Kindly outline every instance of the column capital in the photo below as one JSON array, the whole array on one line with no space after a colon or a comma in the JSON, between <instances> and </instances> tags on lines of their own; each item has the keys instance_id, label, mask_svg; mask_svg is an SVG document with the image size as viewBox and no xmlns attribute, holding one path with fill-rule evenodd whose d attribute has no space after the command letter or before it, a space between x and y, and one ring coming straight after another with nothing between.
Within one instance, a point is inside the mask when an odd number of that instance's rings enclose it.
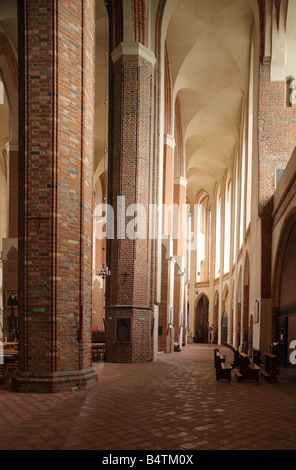
<instances>
[{"instance_id":1,"label":"column capital","mask_svg":"<svg viewBox=\"0 0 296 470\"><path fill-rule=\"evenodd\" d=\"M174 180L174 184L177 185L181 185L185 187L187 187L187 179L185 177L179 176L180 177L175 177Z\"/></svg>"},{"instance_id":2,"label":"column capital","mask_svg":"<svg viewBox=\"0 0 296 470\"><path fill-rule=\"evenodd\" d=\"M185 263L184 258L183 256L175 255L174 257L177 264L179 268L179 272L178 273L179 275L183 275L185 272Z\"/></svg>"},{"instance_id":3,"label":"column capital","mask_svg":"<svg viewBox=\"0 0 296 470\"><path fill-rule=\"evenodd\" d=\"M9 154L10 151L18 151L18 142L16 141L8 141L5 147L8 154Z\"/></svg>"},{"instance_id":4,"label":"column capital","mask_svg":"<svg viewBox=\"0 0 296 470\"><path fill-rule=\"evenodd\" d=\"M175 140L173 136L169 134L164 134L164 145L166 145L173 148L175 147Z\"/></svg>"},{"instance_id":5,"label":"column capital","mask_svg":"<svg viewBox=\"0 0 296 470\"><path fill-rule=\"evenodd\" d=\"M153 52L142 44L138 42L134 42L130 43L121 42L114 50L111 54L112 59L114 64L118 59L124 55L133 56L140 56L151 63L154 66L156 62L155 56Z\"/></svg>"},{"instance_id":6,"label":"column capital","mask_svg":"<svg viewBox=\"0 0 296 470\"><path fill-rule=\"evenodd\" d=\"M174 259L173 258L173 240L171 236L169 234L167 237L163 237L162 239L162 243L164 246L166 250L165 259L170 260Z\"/></svg>"}]
</instances>

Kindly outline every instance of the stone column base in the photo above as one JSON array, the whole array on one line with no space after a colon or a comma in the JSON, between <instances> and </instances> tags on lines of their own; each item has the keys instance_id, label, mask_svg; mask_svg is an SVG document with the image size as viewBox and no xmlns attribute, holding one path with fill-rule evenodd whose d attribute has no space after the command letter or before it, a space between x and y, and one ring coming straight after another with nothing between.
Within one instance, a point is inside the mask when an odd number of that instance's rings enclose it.
<instances>
[{"instance_id":1,"label":"stone column base","mask_svg":"<svg viewBox=\"0 0 296 470\"><path fill-rule=\"evenodd\" d=\"M98 376L92 368L88 368L80 371L68 371L56 373L48 373L41 374L30 372L24 372L17 369L12 377L12 389L17 392L34 393L55 393L72 391L73 388L77 388L85 390L97 385L98 380Z\"/></svg>"}]
</instances>

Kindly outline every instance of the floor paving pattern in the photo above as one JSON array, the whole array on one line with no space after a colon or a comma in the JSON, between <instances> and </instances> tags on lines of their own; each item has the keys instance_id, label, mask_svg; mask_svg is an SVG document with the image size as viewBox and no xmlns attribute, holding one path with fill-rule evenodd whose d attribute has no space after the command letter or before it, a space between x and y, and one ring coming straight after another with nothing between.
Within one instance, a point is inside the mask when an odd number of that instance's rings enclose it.
<instances>
[{"instance_id":1,"label":"floor paving pattern","mask_svg":"<svg viewBox=\"0 0 296 470\"><path fill-rule=\"evenodd\" d=\"M213 345L192 344L173 354L160 354L156 362L144 364L115 364L99 362L93 364L98 373L98 386L87 391L75 390L71 392L59 394L20 394L12 391L9 384L0 384L0 450L160 450L172 451L221 450L296 450L296 370L281 370L277 383L268 383L262 377L258 383L254 381L237 381L233 374L231 382L216 381L214 365ZM226 348L221 348L228 358L232 360L232 352Z\"/></svg>"}]
</instances>

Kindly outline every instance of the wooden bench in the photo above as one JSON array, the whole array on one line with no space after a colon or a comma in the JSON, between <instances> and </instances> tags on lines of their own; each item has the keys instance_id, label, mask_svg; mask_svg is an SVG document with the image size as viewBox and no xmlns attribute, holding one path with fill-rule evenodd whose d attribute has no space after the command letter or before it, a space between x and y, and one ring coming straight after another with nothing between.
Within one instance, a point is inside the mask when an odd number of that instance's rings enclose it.
<instances>
[{"instance_id":1,"label":"wooden bench","mask_svg":"<svg viewBox=\"0 0 296 470\"><path fill-rule=\"evenodd\" d=\"M239 349L234 346L228 343L224 343L224 345L230 349L233 353L233 360L231 364L233 368L239 368L240 363L239 358Z\"/></svg>"},{"instance_id":2,"label":"wooden bench","mask_svg":"<svg viewBox=\"0 0 296 470\"><path fill-rule=\"evenodd\" d=\"M239 353L239 352L238 348L234 348L234 346L232 349L234 357L233 355L233 366L234 368L238 368L240 364Z\"/></svg>"},{"instance_id":3,"label":"wooden bench","mask_svg":"<svg viewBox=\"0 0 296 470\"><path fill-rule=\"evenodd\" d=\"M231 364L219 361L217 362L216 373L216 380L218 381L221 379L231 381L231 374L232 368Z\"/></svg>"},{"instance_id":4,"label":"wooden bench","mask_svg":"<svg viewBox=\"0 0 296 470\"><path fill-rule=\"evenodd\" d=\"M247 379L259 381L259 374L261 370L261 367L256 364L250 359L248 355L240 351L239 356L240 364L238 370L236 367L235 372L236 379L243 380Z\"/></svg>"},{"instance_id":5,"label":"wooden bench","mask_svg":"<svg viewBox=\"0 0 296 470\"><path fill-rule=\"evenodd\" d=\"M277 380L277 375L279 375L279 371L276 366L276 364L277 356L273 354L268 353L264 353L265 357L265 366L264 370L261 371L261 374L266 380L276 382Z\"/></svg>"},{"instance_id":6,"label":"wooden bench","mask_svg":"<svg viewBox=\"0 0 296 470\"><path fill-rule=\"evenodd\" d=\"M221 355L219 349L220 348L215 348L214 351L214 367L217 368L217 364L222 362L225 363L225 358L226 360L225 356Z\"/></svg>"},{"instance_id":7,"label":"wooden bench","mask_svg":"<svg viewBox=\"0 0 296 470\"><path fill-rule=\"evenodd\" d=\"M253 348L253 361L256 365L261 366L261 351L259 349L255 348Z\"/></svg>"},{"instance_id":8,"label":"wooden bench","mask_svg":"<svg viewBox=\"0 0 296 470\"><path fill-rule=\"evenodd\" d=\"M214 351L214 364L216 372L216 380L224 379L230 381L231 379L231 374L232 368L231 364L225 363L226 357L220 354L219 348L215 348Z\"/></svg>"}]
</instances>

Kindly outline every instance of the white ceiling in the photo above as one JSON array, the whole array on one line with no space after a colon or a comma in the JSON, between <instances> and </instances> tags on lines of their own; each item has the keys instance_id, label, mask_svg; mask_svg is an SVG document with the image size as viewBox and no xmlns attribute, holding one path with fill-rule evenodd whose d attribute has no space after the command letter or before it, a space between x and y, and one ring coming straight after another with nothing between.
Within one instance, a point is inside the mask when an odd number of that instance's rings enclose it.
<instances>
[{"instance_id":1,"label":"white ceiling","mask_svg":"<svg viewBox=\"0 0 296 470\"><path fill-rule=\"evenodd\" d=\"M247 97L249 80L251 39L254 21L252 0L179 0L171 16L166 37L170 61L174 95L180 97L187 170L188 190L189 198L194 202L196 196L203 187L211 194L217 182L222 183L226 169L232 169L237 144L240 137L243 97Z\"/></svg>"}]
</instances>

